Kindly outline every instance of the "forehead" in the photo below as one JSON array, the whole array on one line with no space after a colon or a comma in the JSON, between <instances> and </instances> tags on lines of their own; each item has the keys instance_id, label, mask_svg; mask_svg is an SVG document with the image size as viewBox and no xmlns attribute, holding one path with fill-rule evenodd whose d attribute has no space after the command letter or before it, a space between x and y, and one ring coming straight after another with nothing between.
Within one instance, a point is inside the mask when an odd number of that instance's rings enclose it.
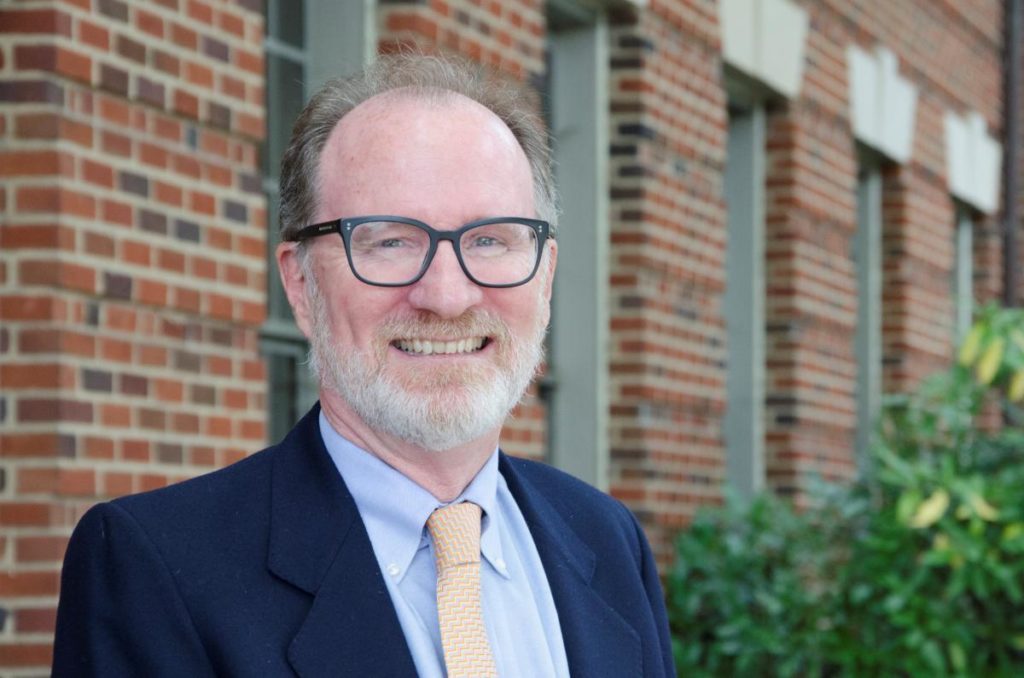
<instances>
[{"instance_id":1,"label":"forehead","mask_svg":"<svg viewBox=\"0 0 1024 678\"><path fill-rule=\"evenodd\" d=\"M440 217L465 220L494 214L533 216L532 174L526 156L511 130L493 112L476 102L453 92L424 96L399 90L379 95L357 106L335 126L321 154L319 172L320 217L326 219L363 214L397 213L428 219ZM472 214L468 218L458 212Z\"/></svg>"}]
</instances>

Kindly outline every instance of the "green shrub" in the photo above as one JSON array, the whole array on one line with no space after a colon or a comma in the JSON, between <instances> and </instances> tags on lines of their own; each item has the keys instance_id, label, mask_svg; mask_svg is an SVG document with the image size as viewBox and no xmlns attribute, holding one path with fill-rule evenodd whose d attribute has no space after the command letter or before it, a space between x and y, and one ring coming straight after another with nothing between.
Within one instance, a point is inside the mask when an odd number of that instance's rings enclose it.
<instances>
[{"instance_id":1,"label":"green shrub","mask_svg":"<svg viewBox=\"0 0 1024 678\"><path fill-rule=\"evenodd\" d=\"M765 494L747 503L729 497L724 508L704 510L678 539L676 564L668 579L668 601L678 669L685 676L714 675L830 676L835 675L989 676L1024 675L1024 429L1018 402L1024 398L1024 312L986 308L961 348L956 366L925 381L915 393L886 401L867 472L850 487L817 486L810 493L811 509L797 513L786 501ZM1005 426L981 426L986 410L996 406L1007 421Z\"/></svg>"}]
</instances>

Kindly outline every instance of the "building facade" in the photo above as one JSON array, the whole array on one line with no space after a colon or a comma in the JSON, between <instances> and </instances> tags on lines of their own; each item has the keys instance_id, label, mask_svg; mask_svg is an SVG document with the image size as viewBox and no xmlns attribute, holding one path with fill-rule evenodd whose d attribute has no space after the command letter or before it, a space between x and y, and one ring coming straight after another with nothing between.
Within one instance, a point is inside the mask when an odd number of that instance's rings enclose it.
<instances>
[{"instance_id":1,"label":"building facade","mask_svg":"<svg viewBox=\"0 0 1024 678\"><path fill-rule=\"evenodd\" d=\"M872 421L884 393L905 391L948 362L975 304L1004 297L1003 163L1015 155L1005 144L1006 6L1002 0L646 0L0 0L0 675L45 675L49 663L62 553L76 521L94 502L158 487L224 466L279 438L316 397L304 364L307 349L291 320L269 256L276 241L277 165L292 122L309 94L327 78L354 70L378 53L404 49L464 54L531 86L551 129L564 205L547 369L508 423L502 446L511 453L547 460L613 493L642 518L661 564L671 561L671 539L701 505L720 503L729 484L742 495L768 489L798 498L813 478L849 479L864 461Z\"/></svg>"}]
</instances>

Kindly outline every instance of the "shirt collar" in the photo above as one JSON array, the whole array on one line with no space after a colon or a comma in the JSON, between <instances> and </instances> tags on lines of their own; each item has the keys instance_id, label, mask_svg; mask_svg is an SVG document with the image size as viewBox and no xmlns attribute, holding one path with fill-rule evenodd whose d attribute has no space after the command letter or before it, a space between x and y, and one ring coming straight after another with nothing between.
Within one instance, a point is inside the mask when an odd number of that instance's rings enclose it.
<instances>
[{"instance_id":1,"label":"shirt collar","mask_svg":"<svg viewBox=\"0 0 1024 678\"><path fill-rule=\"evenodd\" d=\"M327 450L352 495L366 528L378 560L383 568L397 566L400 570L396 577L399 581L404 577L418 549L427 546L428 540L425 525L427 519L435 509L444 505L428 491L371 453L349 441L336 432L321 412L319 416L320 431ZM509 577L503 557L500 535L502 521L497 495L500 476L498 469L498 452L497 447L482 468L460 495L450 503L470 501L481 506L484 515L481 536L481 554L503 577Z\"/></svg>"}]
</instances>

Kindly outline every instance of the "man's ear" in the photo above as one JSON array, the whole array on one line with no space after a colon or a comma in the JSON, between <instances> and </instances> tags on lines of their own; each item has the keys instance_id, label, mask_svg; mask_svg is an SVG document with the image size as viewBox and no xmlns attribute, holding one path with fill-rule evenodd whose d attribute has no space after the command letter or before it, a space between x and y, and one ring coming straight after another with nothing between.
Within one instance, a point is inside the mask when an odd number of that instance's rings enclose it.
<instances>
[{"instance_id":1,"label":"man's ear","mask_svg":"<svg viewBox=\"0 0 1024 678\"><path fill-rule=\"evenodd\" d=\"M550 238L547 242L548 251L547 256L541 261L542 271L542 282L544 286L540 293L543 295L544 302L542 303L543 323L545 327L549 327L551 316L551 302L553 291L553 283L555 270L557 262L557 242Z\"/></svg>"},{"instance_id":2,"label":"man's ear","mask_svg":"<svg viewBox=\"0 0 1024 678\"><path fill-rule=\"evenodd\" d=\"M554 276L557 262L557 250L558 252L557 242L553 239L548 239L548 255L546 263L541 264L547 266L547 274L545 278L546 287L544 291L546 300L550 303L552 296Z\"/></svg>"},{"instance_id":3,"label":"man's ear","mask_svg":"<svg viewBox=\"0 0 1024 678\"><path fill-rule=\"evenodd\" d=\"M311 335L312 315L306 290L306 279L300 259L301 255L298 249L299 245L294 242L282 242L277 246L276 253L279 275L297 325L302 332L308 339ZM313 256L308 251L305 256Z\"/></svg>"}]
</instances>

